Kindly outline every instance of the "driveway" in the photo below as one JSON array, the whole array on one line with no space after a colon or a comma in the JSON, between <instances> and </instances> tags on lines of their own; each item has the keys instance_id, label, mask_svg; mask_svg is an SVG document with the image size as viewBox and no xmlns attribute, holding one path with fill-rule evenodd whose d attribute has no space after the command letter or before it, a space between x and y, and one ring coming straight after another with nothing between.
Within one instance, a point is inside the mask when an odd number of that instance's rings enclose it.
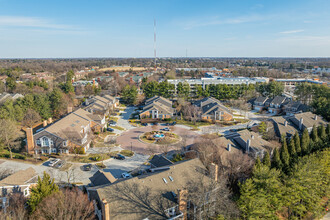
<instances>
[{"instance_id":1,"label":"driveway","mask_svg":"<svg viewBox=\"0 0 330 220\"><path fill-rule=\"evenodd\" d=\"M119 126L125 129L125 130L129 130L135 127L130 124L128 120L129 120L131 114L135 111L136 107L128 107L124 110L122 110L120 111L121 115L115 117L118 117L117 126ZM123 133L124 132L123 130L119 130L114 128L114 133L119 134Z\"/></svg>"},{"instance_id":2,"label":"driveway","mask_svg":"<svg viewBox=\"0 0 330 220\"><path fill-rule=\"evenodd\" d=\"M89 178L95 173L99 170L97 166L93 165L91 171L84 171L80 168L85 164L81 163L72 163L71 168L66 171L61 171L58 169L46 166L47 162L40 165L36 165L14 161L6 160L0 160L0 169L9 169L15 172L26 169L32 167L36 172L39 176L43 176L43 172L46 172L52 176L50 177L55 178L55 182L68 182L68 180L72 183L80 183L86 185L90 183ZM136 154L130 158L127 157L125 160L117 160L112 158L103 162L106 166L104 171L113 173L114 177L120 177L121 173L126 171L130 171L138 168L144 164L148 160L149 155Z\"/></svg>"},{"instance_id":3,"label":"driveway","mask_svg":"<svg viewBox=\"0 0 330 220\"><path fill-rule=\"evenodd\" d=\"M136 152L143 154L150 154L149 149L148 151L149 146L153 146L153 148L156 152L161 153L161 150L159 149L160 145L150 144L145 143L139 140L139 136L144 133L147 132L154 130L160 130L161 128L168 127L162 125L152 126L148 125L150 126L135 128L130 130L122 133L118 138L117 136L117 144L120 144L122 148L130 150L132 149L135 153ZM171 130L171 132L175 133L181 136L182 140L181 142L176 144L172 146L174 148L180 144L186 146L192 145L200 136L198 133L182 127L180 126L174 125L176 126L169 126Z\"/></svg>"},{"instance_id":4,"label":"driveway","mask_svg":"<svg viewBox=\"0 0 330 220\"><path fill-rule=\"evenodd\" d=\"M122 173L131 171L135 169L142 168L146 168L147 166L142 164L144 164L148 159L150 155L136 154L130 158L126 157L126 159L125 160L121 160L113 159L105 161L104 163L106 166L106 168L102 171L109 172L116 178L120 178Z\"/></svg>"}]
</instances>

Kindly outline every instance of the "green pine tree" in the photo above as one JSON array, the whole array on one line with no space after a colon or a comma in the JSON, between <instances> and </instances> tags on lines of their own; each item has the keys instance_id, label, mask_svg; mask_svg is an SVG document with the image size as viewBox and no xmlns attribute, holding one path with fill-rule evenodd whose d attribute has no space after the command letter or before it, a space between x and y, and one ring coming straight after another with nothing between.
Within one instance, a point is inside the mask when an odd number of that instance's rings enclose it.
<instances>
[{"instance_id":1,"label":"green pine tree","mask_svg":"<svg viewBox=\"0 0 330 220\"><path fill-rule=\"evenodd\" d=\"M298 155L301 155L301 149L300 138L298 132L296 132L293 138L294 138L294 140L296 151Z\"/></svg>"},{"instance_id":2,"label":"green pine tree","mask_svg":"<svg viewBox=\"0 0 330 220\"><path fill-rule=\"evenodd\" d=\"M261 164L260 158L258 156L255 162L254 169L254 170L260 168Z\"/></svg>"},{"instance_id":3,"label":"green pine tree","mask_svg":"<svg viewBox=\"0 0 330 220\"><path fill-rule=\"evenodd\" d=\"M308 151L310 140L309 134L307 129L305 128L301 137L301 150L303 154L307 154L308 152Z\"/></svg>"},{"instance_id":4,"label":"green pine tree","mask_svg":"<svg viewBox=\"0 0 330 220\"><path fill-rule=\"evenodd\" d=\"M325 139L327 135L326 134L326 130L323 124L321 124L318 128L318 136L322 139L320 140L324 140Z\"/></svg>"},{"instance_id":5,"label":"green pine tree","mask_svg":"<svg viewBox=\"0 0 330 220\"><path fill-rule=\"evenodd\" d=\"M31 189L31 193L30 197L27 202L31 212L35 211L35 210L38 205L42 200L43 199L51 194L59 191L59 190L58 186L54 183L54 179L51 180L50 175L45 172L44 171L44 175L42 179L39 177L38 176L38 181L36 186Z\"/></svg>"},{"instance_id":6,"label":"green pine tree","mask_svg":"<svg viewBox=\"0 0 330 220\"><path fill-rule=\"evenodd\" d=\"M288 151L291 157L295 157L296 155L295 143L293 138L291 138L291 139L288 146Z\"/></svg>"},{"instance_id":7,"label":"green pine tree","mask_svg":"<svg viewBox=\"0 0 330 220\"><path fill-rule=\"evenodd\" d=\"M275 148L273 156L272 167L279 169L283 168L282 167L282 163L280 158L280 154L278 148Z\"/></svg>"},{"instance_id":8,"label":"green pine tree","mask_svg":"<svg viewBox=\"0 0 330 220\"><path fill-rule=\"evenodd\" d=\"M315 142L318 142L319 138L318 139L318 134L316 126L314 124L311 135L311 139Z\"/></svg>"},{"instance_id":9,"label":"green pine tree","mask_svg":"<svg viewBox=\"0 0 330 220\"><path fill-rule=\"evenodd\" d=\"M268 167L272 166L271 165L270 156L268 151L267 151L263 159L263 164L267 166Z\"/></svg>"},{"instance_id":10,"label":"green pine tree","mask_svg":"<svg viewBox=\"0 0 330 220\"><path fill-rule=\"evenodd\" d=\"M281 148L280 157L283 165L287 167L289 166L290 158L290 156L288 150L287 144L285 140L284 140Z\"/></svg>"},{"instance_id":11,"label":"green pine tree","mask_svg":"<svg viewBox=\"0 0 330 220\"><path fill-rule=\"evenodd\" d=\"M328 124L326 128L326 134L329 135L330 135L330 124Z\"/></svg>"}]
</instances>

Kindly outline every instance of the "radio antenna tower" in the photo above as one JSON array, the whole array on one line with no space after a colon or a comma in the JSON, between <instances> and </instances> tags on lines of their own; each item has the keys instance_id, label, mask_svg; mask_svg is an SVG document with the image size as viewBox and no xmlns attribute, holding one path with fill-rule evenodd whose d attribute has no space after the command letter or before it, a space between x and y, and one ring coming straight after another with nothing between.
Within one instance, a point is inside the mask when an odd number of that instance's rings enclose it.
<instances>
[{"instance_id":1,"label":"radio antenna tower","mask_svg":"<svg viewBox=\"0 0 330 220\"><path fill-rule=\"evenodd\" d=\"M157 70L156 61L157 57L156 48L156 19L154 19L154 60L155 70Z\"/></svg>"}]
</instances>

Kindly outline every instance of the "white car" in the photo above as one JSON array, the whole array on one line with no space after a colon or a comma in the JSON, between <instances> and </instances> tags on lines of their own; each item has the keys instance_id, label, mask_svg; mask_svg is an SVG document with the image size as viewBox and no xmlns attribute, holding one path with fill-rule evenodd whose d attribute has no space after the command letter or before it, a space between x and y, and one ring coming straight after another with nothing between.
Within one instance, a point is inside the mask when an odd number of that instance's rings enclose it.
<instances>
[{"instance_id":1,"label":"white car","mask_svg":"<svg viewBox=\"0 0 330 220\"><path fill-rule=\"evenodd\" d=\"M132 177L132 175L126 172L125 172L123 173L122 174L122 178L128 178Z\"/></svg>"}]
</instances>

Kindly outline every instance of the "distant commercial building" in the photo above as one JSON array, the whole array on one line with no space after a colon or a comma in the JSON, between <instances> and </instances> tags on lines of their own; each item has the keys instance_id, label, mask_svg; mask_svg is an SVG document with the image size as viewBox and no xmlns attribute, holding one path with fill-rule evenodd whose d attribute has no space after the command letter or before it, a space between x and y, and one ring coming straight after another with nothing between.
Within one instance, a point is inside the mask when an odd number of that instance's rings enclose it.
<instances>
[{"instance_id":1,"label":"distant commercial building","mask_svg":"<svg viewBox=\"0 0 330 220\"><path fill-rule=\"evenodd\" d=\"M323 85L321 84L326 84L326 82L320 81L318 80L320 79L310 79L300 78L296 78L294 79L274 79L275 81L283 83L286 86L293 86L293 87L299 84L304 83L309 83Z\"/></svg>"},{"instance_id":2,"label":"distant commercial building","mask_svg":"<svg viewBox=\"0 0 330 220\"><path fill-rule=\"evenodd\" d=\"M216 78L211 78L191 79L172 79L168 80L169 83L175 85L175 91L176 93L177 86L180 82L183 83L187 83L190 85L191 91L195 91L196 84L197 85L201 85L204 90L206 85L212 85L222 84L231 85L238 85L247 84L245 85L260 83L264 83L268 82L268 78L258 78L238 77L218 77Z\"/></svg>"}]
</instances>

